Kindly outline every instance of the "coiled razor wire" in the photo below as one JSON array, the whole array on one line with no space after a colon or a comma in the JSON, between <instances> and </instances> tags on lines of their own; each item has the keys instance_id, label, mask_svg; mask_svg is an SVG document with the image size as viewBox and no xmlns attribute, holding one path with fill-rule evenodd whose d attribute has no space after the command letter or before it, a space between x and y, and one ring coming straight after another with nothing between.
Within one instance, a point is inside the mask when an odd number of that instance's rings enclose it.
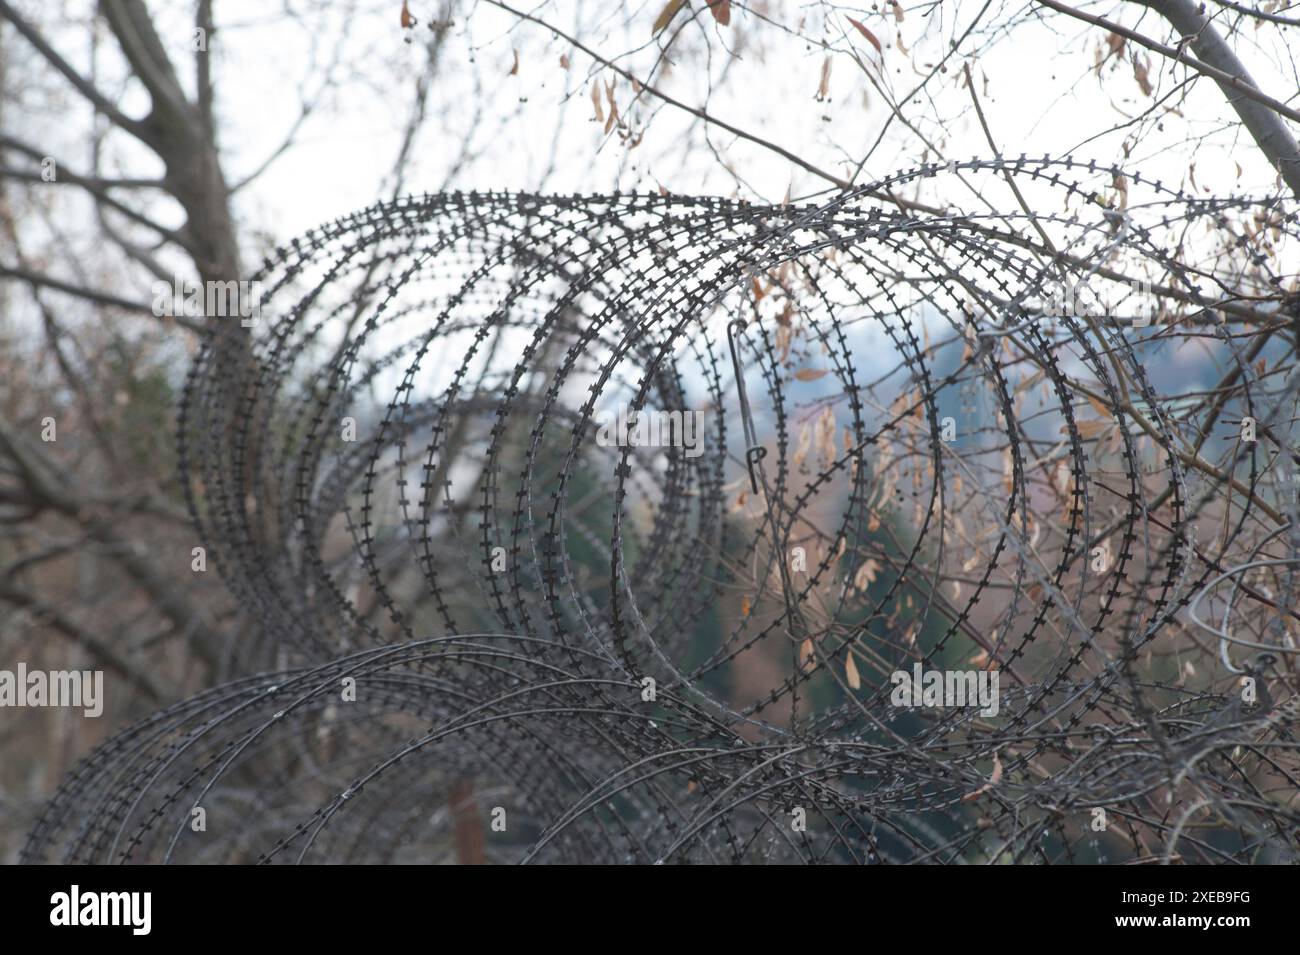
<instances>
[{"instance_id":1,"label":"coiled razor wire","mask_svg":"<svg viewBox=\"0 0 1300 955\"><path fill-rule=\"evenodd\" d=\"M1281 202L1187 195L1131 172L1064 160L1018 159L922 166L820 205L759 206L715 198L442 193L381 203L283 246L261 271L261 318L248 336L224 327L205 343L186 385L179 427L183 479L203 547L249 615L301 663L175 704L98 748L65 781L27 842L27 861L110 862L1295 862L1300 851L1296 614L1297 214ZM919 705L905 690L928 671L998 675L998 707ZM667 413L671 440L653 446L620 434L616 422ZM934 179L977 197L963 210L907 200Z\"/></svg>"}]
</instances>

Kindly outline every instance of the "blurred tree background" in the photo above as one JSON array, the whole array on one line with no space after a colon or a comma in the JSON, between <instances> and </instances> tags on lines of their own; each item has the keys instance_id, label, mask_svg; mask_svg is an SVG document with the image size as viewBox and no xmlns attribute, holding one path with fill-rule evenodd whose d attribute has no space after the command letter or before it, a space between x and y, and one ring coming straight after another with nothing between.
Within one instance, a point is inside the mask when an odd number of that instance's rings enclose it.
<instances>
[{"instance_id":1,"label":"blurred tree background","mask_svg":"<svg viewBox=\"0 0 1300 955\"><path fill-rule=\"evenodd\" d=\"M1294 195L1300 187L1296 138L1300 9L1284 3L1101 2L1074 7L1054 2L791 3L678 0L612 4L582 0L526 5L485 0L314 0L161 2L0 0L0 667L101 668L108 674L106 710L96 721L62 709L0 711L0 860L12 860L37 810L78 757L125 723L201 688L284 663L213 575L191 572L193 535L176 474L173 416L203 317L155 315L154 283L245 281L268 251L318 222L405 191L506 188L561 192L632 190L731 195L761 203L827 196L917 163L994 153L1067 155L1152 168L1189 191L1248 189ZM701 632L699 656L705 658L718 634ZM45 419L55 420L57 440L42 440ZM942 203L919 192L898 202ZM1225 81L1249 71L1252 85Z\"/></svg>"}]
</instances>

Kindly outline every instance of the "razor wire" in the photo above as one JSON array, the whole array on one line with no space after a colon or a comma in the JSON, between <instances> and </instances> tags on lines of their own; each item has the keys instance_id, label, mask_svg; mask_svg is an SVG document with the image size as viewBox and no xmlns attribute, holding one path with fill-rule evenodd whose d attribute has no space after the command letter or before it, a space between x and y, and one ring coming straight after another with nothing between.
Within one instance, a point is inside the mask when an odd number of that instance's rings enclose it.
<instances>
[{"instance_id":1,"label":"razor wire","mask_svg":"<svg viewBox=\"0 0 1300 955\"><path fill-rule=\"evenodd\" d=\"M277 250L256 277L264 292L253 329L217 328L199 351L182 397L178 441L184 486L200 542L246 613L295 663L182 701L109 740L71 772L29 837L27 862L801 862L882 863L1295 862L1300 852L1296 685L1297 590L1297 211L1279 200L1194 195L1097 163L1024 158L923 165L822 203L765 206L718 198L451 193L400 198L323 226ZM995 682L996 708L924 701L926 673ZM632 440L632 422L667 422L656 443Z\"/></svg>"}]
</instances>

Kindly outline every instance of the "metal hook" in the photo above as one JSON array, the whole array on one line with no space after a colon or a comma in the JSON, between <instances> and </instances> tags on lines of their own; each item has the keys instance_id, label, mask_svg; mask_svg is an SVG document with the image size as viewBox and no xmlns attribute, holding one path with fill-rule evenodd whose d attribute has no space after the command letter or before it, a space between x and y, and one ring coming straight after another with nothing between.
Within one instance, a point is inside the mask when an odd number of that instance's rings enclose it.
<instances>
[{"instance_id":1,"label":"metal hook","mask_svg":"<svg viewBox=\"0 0 1300 955\"><path fill-rule=\"evenodd\" d=\"M737 337L748 325L744 319L734 318L727 325L729 347L732 359L746 446L745 456L753 493L759 493L761 471L760 462L767 456L767 449L758 442L746 390L744 375L737 347Z\"/></svg>"},{"instance_id":2,"label":"metal hook","mask_svg":"<svg viewBox=\"0 0 1300 955\"><path fill-rule=\"evenodd\" d=\"M759 461L766 457L767 449L762 445L748 448L746 452L746 461L751 483L752 490L756 496L759 492L759 479L756 471L756 467Z\"/></svg>"}]
</instances>

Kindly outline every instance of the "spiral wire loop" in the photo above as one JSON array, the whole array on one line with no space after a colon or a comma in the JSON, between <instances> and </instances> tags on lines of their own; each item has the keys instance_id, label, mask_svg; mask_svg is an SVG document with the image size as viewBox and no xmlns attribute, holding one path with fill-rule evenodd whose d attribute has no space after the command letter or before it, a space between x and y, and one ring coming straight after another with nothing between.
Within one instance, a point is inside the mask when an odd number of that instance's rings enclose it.
<instances>
[{"instance_id":1,"label":"spiral wire loop","mask_svg":"<svg viewBox=\"0 0 1300 955\"><path fill-rule=\"evenodd\" d=\"M291 664L178 702L102 745L69 775L27 841L27 862L280 862L883 863L1296 862L1300 847L1296 706L1296 332L1297 212L1277 201L1190 196L1128 171L1067 160L1021 158L922 166L820 204L760 206L719 198L440 193L380 203L283 246L261 270L260 321L246 333L225 327L209 335L187 380L178 426L182 477L200 542L243 608ZM932 670L995 689L997 706L932 704L916 681ZM976 187L967 211L896 201L937 176ZM1223 382L1200 389L1197 355Z\"/></svg>"}]
</instances>

